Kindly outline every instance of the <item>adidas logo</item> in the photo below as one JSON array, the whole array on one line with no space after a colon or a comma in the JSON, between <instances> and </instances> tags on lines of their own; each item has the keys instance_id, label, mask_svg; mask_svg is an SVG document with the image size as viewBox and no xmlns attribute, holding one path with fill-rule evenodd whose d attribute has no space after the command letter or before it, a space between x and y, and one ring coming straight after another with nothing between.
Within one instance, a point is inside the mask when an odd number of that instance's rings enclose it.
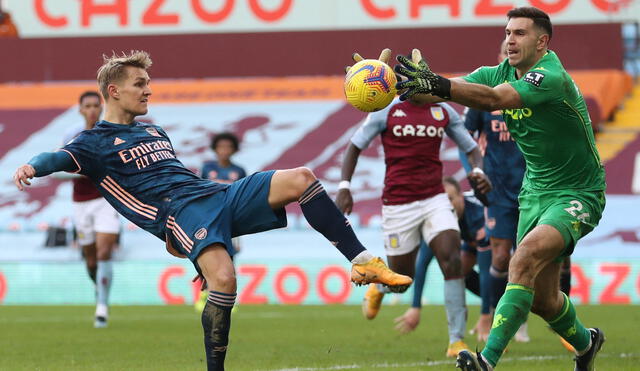
<instances>
[{"instance_id":1,"label":"adidas logo","mask_svg":"<svg viewBox=\"0 0 640 371\"><path fill-rule=\"evenodd\" d=\"M125 143L125 141L117 137L116 137L113 143L114 145L118 145L124 143Z\"/></svg>"},{"instance_id":2,"label":"adidas logo","mask_svg":"<svg viewBox=\"0 0 640 371\"><path fill-rule=\"evenodd\" d=\"M392 115L392 117L405 117L407 116L405 112L400 109L396 109Z\"/></svg>"}]
</instances>

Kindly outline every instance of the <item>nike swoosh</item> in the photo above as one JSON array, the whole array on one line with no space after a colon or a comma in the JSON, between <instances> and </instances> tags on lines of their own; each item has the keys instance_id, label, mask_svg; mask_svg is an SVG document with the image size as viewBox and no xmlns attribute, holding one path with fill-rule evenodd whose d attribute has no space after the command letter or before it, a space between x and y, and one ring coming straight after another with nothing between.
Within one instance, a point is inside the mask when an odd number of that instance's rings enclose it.
<instances>
[{"instance_id":1,"label":"nike swoosh","mask_svg":"<svg viewBox=\"0 0 640 371\"><path fill-rule=\"evenodd\" d=\"M358 274L363 277L366 277L366 273L362 273L359 271L355 269L353 270Z\"/></svg>"}]
</instances>

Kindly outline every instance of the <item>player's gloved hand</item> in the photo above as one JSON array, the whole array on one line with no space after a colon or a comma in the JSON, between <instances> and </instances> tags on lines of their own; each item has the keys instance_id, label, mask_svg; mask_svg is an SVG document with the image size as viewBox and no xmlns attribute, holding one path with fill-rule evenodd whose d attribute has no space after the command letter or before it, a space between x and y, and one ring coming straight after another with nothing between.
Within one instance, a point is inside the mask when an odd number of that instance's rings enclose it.
<instances>
[{"instance_id":1,"label":"player's gloved hand","mask_svg":"<svg viewBox=\"0 0 640 371\"><path fill-rule=\"evenodd\" d=\"M420 58L417 63L415 58L409 58L402 55L397 55L397 61L401 64L394 67L395 72L400 75L406 77L407 81L399 81L396 85L397 90L407 89L400 97L401 100L405 100L416 94L430 94L438 96L445 99L450 99L451 95L451 84L450 80L443 77L432 72L428 64L424 59ZM413 50L412 55L419 55L417 49Z\"/></svg>"},{"instance_id":2,"label":"player's gloved hand","mask_svg":"<svg viewBox=\"0 0 640 371\"><path fill-rule=\"evenodd\" d=\"M402 316L395 318L395 329L404 334L408 333L414 330L419 325L420 319L420 314L421 308L410 307Z\"/></svg>"},{"instance_id":3,"label":"player's gloved hand","mask_svg":"<svg viewBox=\"0 0 640 371\"><path fill-rule=\"evenodd\" d=\"M19 167L14 174L13 179L16 186L20 191L24 191L24 187L23 183L26 185L31 185L29 180L35 176L36 172L32 165L27 164Z\"/></svg>"},{"instance_id":4,"label":"player's gloved hand","mask_svg":"<svg viewBox=\"0 0 640 371\"><path fill-rule=\"evenodd\" d=\"M489 206L489 202L486 194L492 190L492 185L489 179L483 171L479 168L474 168L467 176L469 183L474 191L474 194L477 199L482 202L484 206Z\"/></svg>"},{"instance_id":5,"label":"player's gloved hand","mask_svg":"<svg viewBox=\"0 0 640 371\"><path fill-rule=\"evenodd\" d=\"M392 52L391 49L386 48L381 51L381 52L378 58L378 60L382 61L384 63L389 64ZM358 53L356 52L352 54L352 58L355 64L365 59ZM346 66L345 69L345 74L347 74L350 70L352 66Z\"/></svg>"},{"instance_id":6,"label":"player's gloved hand","mask_svg":"<svg viewBox=\"0 0 640 371\"><path fill-rule=\"evenodd\" d=\"M350 215L352 211L353 205L353 198L351 193L349 189L345 188L343 189L339 189L336 198L336 204L338 208L343 214Z\"/></svg>"}]
</instances>

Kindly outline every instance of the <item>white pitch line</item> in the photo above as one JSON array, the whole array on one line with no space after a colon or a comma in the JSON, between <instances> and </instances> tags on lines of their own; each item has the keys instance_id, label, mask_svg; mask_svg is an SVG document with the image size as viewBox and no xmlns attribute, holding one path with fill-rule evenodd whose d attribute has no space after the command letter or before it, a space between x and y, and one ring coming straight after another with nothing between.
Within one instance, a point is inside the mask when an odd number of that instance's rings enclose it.
<instances>
[{"instance_id":1,"label":"white pitch line","mask_svg":"<svg viewBox=\"0 0 640 371\"><path fill-rule=\"evenodd\" d=\"M446 365L455 366L455 359L451 359L449 360L445 360L422 362L400 363L385 363L370 365L361 365L357 364L345 365L339 365L327 367L300 367L286 368L271 370L269 371L325 371L336 370L359 369L387 369L407 367L432 367ZM506 357L501 359L500 363L519 361L537 361L561 359L570 359L570 355L558 356L535 356L513 357ZM640 357L640 354L632 353L623 353L615 355L611 354L604 353L598 354L598 358L619 358Z\"/></svg>"}]
</instances>

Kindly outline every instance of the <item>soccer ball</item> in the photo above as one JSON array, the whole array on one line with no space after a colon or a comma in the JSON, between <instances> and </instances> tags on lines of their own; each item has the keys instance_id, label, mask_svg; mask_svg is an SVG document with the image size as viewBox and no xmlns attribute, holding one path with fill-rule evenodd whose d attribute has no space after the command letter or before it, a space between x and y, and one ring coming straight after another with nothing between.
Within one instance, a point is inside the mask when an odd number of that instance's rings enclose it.
<instances>
[{"instance_id":1,"label":"soccer ball","mask_svg":"<svg viewBox=\"0 0 640 371\"><path fill-rule=\"evenodd\" d=\"M358 109L365 112L373 112L384 108L392 101L396 94L396 90L395 85L397 81L396 77L392 69L386 64L378 60L370 59L365 59L353 65L345 77L344 90L347 101L353 106Z\"/></svg>"}]
</instances>

